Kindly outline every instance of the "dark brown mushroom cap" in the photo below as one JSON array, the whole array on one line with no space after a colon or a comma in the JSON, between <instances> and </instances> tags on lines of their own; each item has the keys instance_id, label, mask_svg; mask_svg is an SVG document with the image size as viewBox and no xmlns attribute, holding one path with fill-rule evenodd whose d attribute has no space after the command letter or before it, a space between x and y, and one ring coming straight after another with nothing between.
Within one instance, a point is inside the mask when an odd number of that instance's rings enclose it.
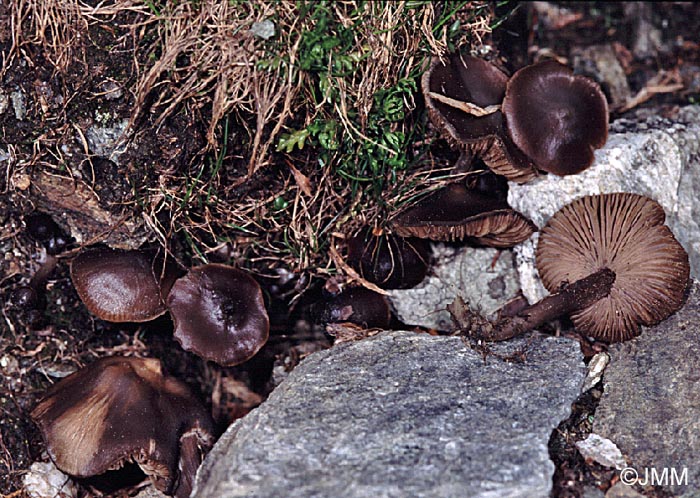
<instances>
[{"instance_id":1,"label":"dark brown mushroom cap","mask_svg":"<svg viewBox=\"0 0 700 498\"><path fill-rule=\"evenodd\" d=\"M453 146L467 151L474 156L478 156L496 173L518 182L525 182L537 176L537 172L531 160L524 155L511 141L505 129L504 119L500 110L484 116L476 116L433 98L430 93L436 93L458 101L473 104L483 108L493 105L500 105L504 98L508 76L492 64L484 60L466 55L452 54L444 60L434 56L429 67L422 77L422 88L430 120Z\"/></svg>"},{"instance_id":2,"label":"dark brown mushroom cap","mask_svg":"<svg viewBox=\"0 0 700 498\"><path fill-rule=\"evenodd\" d=\"M51 458L60 470L75 477L88 477L102 474L132 460L136 462L162 492L180 497L189 496L196 470L206 452L214 442L214 428L213 421L203 405L194 397L185 384L174 378L163 375L158 359L111 357L98 360L58 382L48 392L30 414L39 428ZM197 451L192 451L195 440Z\"/></svg>"},{"instance_id":3,"label":"dark brown mushroom cap","mask_svg":"<svg viewBox=\"0 0 700 498\"><path fill-rule=\"evenodd\" d=\"M208 264L190 269L189 273L176 281L167 298L167 305L175 325L174 337L186 351L190 351L205 359L227 366L239 364L253 356L267 341L269 333L269 320L260 286L253 278L244 271L220 264Z\"/></svg>"},{"instance_id":4,"label":"dark brown mushroom cap","mask_svg":"<svg viewBox=\"0 0 700 498\"><path fill-rule=\"evenodd\" d=\"M626 193L616 193L583 197L564 207L552 217L541 231L536 254L536 264L544 286L551 292L556 292L563 284L575 282L605 267L615 272L616 277L609 295L587 308L574 313L571 317L577 329L598 339L614 342L627 340L639 334L639 325L652 325L664 319L681 306L689 278L688 255L664 223L665 215L663 208L655 201L641 195Z\"/></svg>"},{"instance_id":5,"label":"dark brown mushroom cap","mask_svg":"<svg viewBox=\"0 0 700 498\"><path fill-rule=\"evenodd\" d=\"M453 241L467 239L486 246L502 248L511 247L527 239L536 230L536 226L527 218L510 207L504 199L473 190L460 183L453 183L433 193L413 206L398 214L391 222L392 229L397 234L404 237L412 236L441 241Z\"/></svg>"},{"instance_id":6,"label":"dark brown mushroom cap","mask_svg":"<svg viewBox=\"0 0 700 498\"><path fill-rule=\"evenodd\" d=\"M348 261L359 273L362 277L384 289L404 289L413 287L421 282L427 274L430 257L430 247L426 240L415 238L405 238L386 233L374 234L371 227L366 227L353 237L348 240Z\"/></svg>"},{"instance_id":7,"label":"dark brown mushroom cap","mask_svg":"<svg viewBox=\"0 0 700 498\"><path fill-rule=\"evenodd\" d=\"M323 324L349 322L367 328L378 328L385 329L389 327L391 320L391 308L385 296L369 289L362 287L350 287L335 295L326 295L311 306L311 316L316 323Z\"/></svg>"},{"instance_id":8,"label":"dark brown mushroom cap","mask_svg":"<svg viewBox=\"0 0 700 498\"><path fill-rule=\"evenodd\" d=\"M70 272L73 284L79 296L90 312L101 319L112 322L142 322L149 321L165 313L166 309L164 299L178 275L178 269L171 263L166 264L163 272L163 262L156 252L133 250L116 250L99 247L83 251L72 261Z\"/></svg>"},{"instance_id":9,"label":"dark brown mushroom cap","mask_svg":"<svg viewBox=\"0 0 700 498\"><path fill-rule=\"evenodd\" d=\"M559 175L575 174L589 167L594 159L594 150L603 146L607 140L608 126L608 106L606 98L598 84L587 77L576 75L567 67L555 61L546 61L525 67L516 72L508 82L502 109L506 120L506 127L511 139L520 150L533 161L539 169Z\"/></svg>"}]
</instances>

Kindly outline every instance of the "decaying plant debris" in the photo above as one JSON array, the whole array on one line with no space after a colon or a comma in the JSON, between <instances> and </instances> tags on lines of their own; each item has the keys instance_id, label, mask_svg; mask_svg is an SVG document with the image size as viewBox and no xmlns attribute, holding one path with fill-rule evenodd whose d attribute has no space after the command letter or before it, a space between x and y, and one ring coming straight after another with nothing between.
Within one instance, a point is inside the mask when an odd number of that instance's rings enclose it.
<instances>
[{"instance_id":1,"label":"decaying plant debris","mask_svg":"<svg viewBox=\"0 0 700 498\"><path fill-rule=\"evenodd\" d=\"M110 155L122 168L140 170L139 175L126 173L132 192L118 200L132 215L121 222L145 221L148 233L164 245L181 235L200 260L226 243L238 257L265 273L272 265L324 273L334 270L324 252L334 235L344 236L361 223L380 224L396 205L406 201L431 163L421 144L422 137L411 134L416 125L415 79L426 57L471 40L479 40L490 31L490 9L484 4L464 2L454 4L347 2L204 2L156 3L122 0L89 6L73 0L56 0L49 2L19 1L12 13L8 68L31 60L30 48L38 47L61 84L62 104L56 111L69 120L38 137L32 151L13 150L18 160L6 176L10 187L29 181L41 169L75 180L78 158L68 156L60 147L86 131L69 126L70 109L86 89L99 98L101 92L75 77L78 71L94 77L95 62L90 53L90 44L125 55L118 62L125 79L112 81L131 94L129 101L110 121L128 118L126 132ZM137 152L155 133L158 143L148 144L159 150L147 158ZM95 154L82 137L84 157ZM353 165L347 157L356 151L361 163ZM189 128L184 137L177 134L182 126Z\"/></svg>"}]
</instances>

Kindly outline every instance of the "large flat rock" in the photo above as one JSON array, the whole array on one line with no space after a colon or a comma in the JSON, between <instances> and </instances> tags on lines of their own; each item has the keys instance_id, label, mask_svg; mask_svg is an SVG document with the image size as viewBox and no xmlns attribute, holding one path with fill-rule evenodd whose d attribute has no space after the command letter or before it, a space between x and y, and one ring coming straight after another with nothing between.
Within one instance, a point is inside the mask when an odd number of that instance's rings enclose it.
<instances>
[{"instance_id":1,"label":"large flat rock","mask_svg":"<svg viewBox=\"0 0 700 498\"><path fill-rule=\"evenodd\" d=\"M537 336L529 345L525 363L508 361L471 350L458 337L440 337L404 332L386 332L358 342L341 344L306 358L260 407L232 425L215 446L200 469L193 497L248 497L444 497L549 496L554 466L548 457L547 443L552 431L568 415L586 374L577 343L565 339ZM504 355L528 344L526 338L494 348Z\"/></svg>"}]
</instances>

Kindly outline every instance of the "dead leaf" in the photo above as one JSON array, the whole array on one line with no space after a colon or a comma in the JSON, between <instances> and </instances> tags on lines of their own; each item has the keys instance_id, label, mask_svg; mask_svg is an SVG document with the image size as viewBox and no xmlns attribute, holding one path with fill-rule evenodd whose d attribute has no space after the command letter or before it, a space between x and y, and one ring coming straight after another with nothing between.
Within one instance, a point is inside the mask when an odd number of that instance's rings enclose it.
<instances>
[{"instance_id":1,"label":"dead leaf","mask_svg":"<svg viewBox=\"0 0 700 498\"><path fill-rule=\"evenodd\" d=\"M306 196L311 197L312 195L312 186L311 182L307 176L300 172L297 168L292 165L290 161L286 161L288 166L292 172L297 185Z\"/></svg>"}]
</instances>

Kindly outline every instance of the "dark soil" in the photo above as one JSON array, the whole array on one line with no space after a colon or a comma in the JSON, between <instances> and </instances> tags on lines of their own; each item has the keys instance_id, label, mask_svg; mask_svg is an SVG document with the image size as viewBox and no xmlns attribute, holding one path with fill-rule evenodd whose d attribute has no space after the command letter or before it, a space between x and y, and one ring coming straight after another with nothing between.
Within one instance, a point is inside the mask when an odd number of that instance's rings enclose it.
<instances>
[{"instance_id":1,"label":"dark soil","mask_svg":"<svg viewBox=\"0 0 700 498\"><path fill-rule=\"evenodd\" d=\"M105 156L88 155L76 132L97 123L111 127L130 117L136 64L148 65L149 32L141 38L128 29L136 14L124 12L106 27L92 26L86 48L86 66L77 60L65 73L57 72L40 46L28 44L4 71L0 87L0 97L18 91L25 95L26 117L17 120L12 105L0 115L0 153L8 153L8 145L18 161L0 160L0 248L4 257L0 261L0 376L0 494L22 497L22 477L34 461L45 460L43 443L28 414L48 387L75 369L99 357L116 354L159 357L166 371L186 382L212 410L220 430L261 402L271 392L273 367L289 371L303 355L330 346L330 338L307 323L306 306L321 290L305 280L287 280L283 271L277 278L259 278L267 297L272 323L271 340L253 359L237 367L221 368L182 350L172 337L172 324L167 316L146 324L109 324L90 315L78 298L69 278L68 263L80 245L74 241L59 256L59 265L49 278L43 303L27 308L18 303L17 290L28 283L45 258L46 248L26 232L26 217L38 211L49 213L67 233L69 228L64 215L69 209L39 187L37 171L60 175L79 174L98 196L97 205L116 226L127 212L139 208L139 193L156 187L161 173L189 171L205 143L205 110L185 108L156 128L145 113L134 137L139 147L130 147L117 164ZM547 19L524 4L506 4L497 10L506 19L493 33L492 45L512 72L541 54L553 54L569 60L575 50L602 43L612 45L620 60L633 95L661 70L678 71L685 87L680 91L658 94L640 106L683 105L700 99L700 53L697 41L700 30L700 8L691 2L647 3L635 10L623 2L568 2L559 4L578 16ZM554 496L580 496L585 486L608 489L614 474L584 462L572 444L587 435L600 392L595 390L578 400L572 415L552 436L549 448L556 466ZM224 167L224 180L238 177L246 162L232 139ZM0 3L0 51L7 57L11 47L6 5ZM194 260L181 233L171 241L176 259L186 266ZM280 181L269 168L238 193L264 190L266 184ZM650 29L660 42L647 53L635 52L635 42L649 34ZM212 261L230 262L235 257L226 245L209 255ZM143 227L132 234L155 246L159 237ZM246 132L232 120L233 136ZM205 218L194 206L188 216ZM118 98L109 92L115 87L122 93ZM134 52L144 59L135 61Z\"/></svg>"}]
</instances>

